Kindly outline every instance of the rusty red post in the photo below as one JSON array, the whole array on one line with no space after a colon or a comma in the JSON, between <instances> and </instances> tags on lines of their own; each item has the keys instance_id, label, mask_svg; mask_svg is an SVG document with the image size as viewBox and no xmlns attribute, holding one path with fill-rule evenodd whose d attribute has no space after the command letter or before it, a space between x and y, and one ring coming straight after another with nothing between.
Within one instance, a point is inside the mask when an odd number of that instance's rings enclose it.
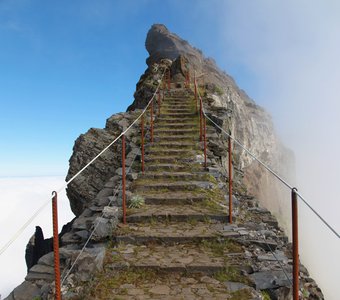
<instances>
[{"instance_id":1,"label":"rusty red post","mask_svg":"<svg viewBox=\"0 0 340 300\"><path fill-rule=\"evenodd\" d=\"M160 111L161 101L161 95L159 90L158 95L158 117L160 115Z\"/></svg>"},{"instance_id":2,"label":"rusty red post","mask_svg":"<svg viewBox=\"0 0 340 300\"><path fill-rule=\"evenodd\" d=\"M150 108L150 131L151 139L151 143L153 143L153 101L151 101Z\"/></svg>"},{"instance_id":3,"label":"rusty red post","mask_svg":"<svg viewBox=\"0 0 340 300\"><path fill-rule=\"evenodd\" d=\"M202 81L203 93L205 93L205 86L204 77L202 74Z\"/></svg>"},{"instance_id":4,"label":"rusty red post","mask_svg":"<svg viewBox=\"0 0 340 300\"><path fill-rule=\"evenodd\" d=\"M195 77L194 82L194 91L195 95L196 107L196 114L198 111L198 104L197 89L197 84L195 76L194 79Z\"/></svg>"},{"instance_id":5,"label":"rusty red post","mask_svg":"<svg viewBox=\"0 0 340 300\"><path fill-rule=\"evenodd\" d=\"M200 96L200 141L202 141L203 131L203 114L202 103L202 99Z\"/></svg>"},{"instance_id":6,"label":"rusty red post","mask_svg":"<svg viewBox=\"0 0 340 300\"><path fill-rule=\"evenodd\" d=\"M144 174L144 115L142 115L141 120L141 164L142 174Z\"/></svg>"},{"instance_id":7,"label":"rusty red post","mask_svg":"<svg viewBox=\"0 0 340 300\"><path fill-rule=\"evenodd\" d=\"M232 224L232 147L231 138L229 135L228 140L228 163L229 181L229 223Z\"/></svg>"},{"instance_id":8,"label":"rusty red post","mask_svg":"<svg viewBox=\"0 0 340 300\"><path fill-rule=\"evenodd\" d=\"M299 258L298 237L298 212L297 193L297 189L293 187L292 192L292 236L293 242L292 240L293 254L293 300L298 300L299 298Z\"/></svg>"},{"instance_id":9,"label":"rusty red post","mask_svg":"<svg viewBox=\"0 0 340 300\"><path fill-rule=\"evenodd\" d=\"M123 224L126 224L126 182L125 163L125 135L123 135L122 138L122 197L123 215Z\"/></svg>"},{"instance_id":10,"label":"rusty red post","mask_svg":"<svg viewBox=\"0 0 340 300\"><path fill-rule=\"evenodd\" d=\"M168 90L170 90L171 86L171 76L170 69L168 69Z\"/></svg>"},{"instance_id":11,"label":"rusty red post","mask_svg":"<svg viewBox=\"0 0 340 300\"><path fill-rule=\"evenodd\" d=\"M53 196L52 201L52 205L53 227L53 243L54 261L55 283L55 299L57 300L61 300L61 292L60 271L60 266L59 249L59 245L58 224L58 220L57 199L57 194L54 190L52 193Z\"/></svg>"},{"instance_id":12,"label":"rusty red post","mask_svg":"<svg viewBox=\"0 0 340 300\"><path fill-rule=\"evenodd\" d=\"M207 167L207 143L206 128L206 119L205 116L203 121L204 127L204 165L206 169Z\"/></svg>"}]
</instances>

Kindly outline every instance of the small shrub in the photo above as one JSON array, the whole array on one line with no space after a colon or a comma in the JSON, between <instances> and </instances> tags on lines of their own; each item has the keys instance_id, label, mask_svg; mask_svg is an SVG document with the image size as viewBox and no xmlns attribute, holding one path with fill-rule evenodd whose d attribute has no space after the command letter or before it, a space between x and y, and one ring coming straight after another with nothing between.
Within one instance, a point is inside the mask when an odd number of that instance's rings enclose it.
<instances>
[{"instance_id":1,"label":"small shrub","mask_svg":"<svg viewBox=\"0 0 340 300\"><path fill-rule=\"evenodd\" d=\"M129 208L138 208L142 207L145 203L145 201L143 197L139 195L135 195L130 199L129 204Z\"/></svg>"},{"instance_id":2,"label":"small shrub","mask_svg":"<svg viewBox=\"0 0 340 300\"><path fill-rule=\"evenodd\" d=\"M271 298L268 292L264 290L262 291L261 292L261 293L263 300L271 300Z\"/></svg>"},{"instance_id":3,"label":"small shrub","mask_svg":"<svg viewBox=\"0 0 340 300\"><path fill-rule=\"evenodd\" d=\"M218 86L214 86L214 93L215 93L220 96L221 96L225 93L224 92L222 88Z\"/></svg>"}]
</instances>

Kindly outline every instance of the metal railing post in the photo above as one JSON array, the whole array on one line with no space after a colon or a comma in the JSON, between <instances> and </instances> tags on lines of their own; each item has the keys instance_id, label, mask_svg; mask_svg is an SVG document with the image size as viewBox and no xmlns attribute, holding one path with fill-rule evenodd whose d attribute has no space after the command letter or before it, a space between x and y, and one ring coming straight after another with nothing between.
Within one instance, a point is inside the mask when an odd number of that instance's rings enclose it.
<instances>
[{"instance_id":1,"label":"metal railing post","mask_svg":"<svg viewBox=\"0 0 340 300\"><path fill-rule=\"evenodd\" d=\"M158 116L160 116L160 112L161 102L161 95L159 90L158 95Z\"/></svg>"},{"instance_id":2,"label":"metal railing post","mask_svg":"<svg viewBox=\"0 0 340 300\"><path fill-rule=\"evenodd\" d=\"M123 215L123 224L126 224L126 182L125 163L125 135L122 135L122 197Z\"/></svg>"},{"instance_id":3,"label":"metal railing post","mask_svg":"<svg viewBox=\"0 0 340 300\"><path fill-rule=\"evenodd\" d=\"M60 271L60 266L59 249L59 245L58 224L58 220L57 199L57 194L54 190L52 193L53 196L52 201L52 206L53 228L53 243L54 261L55 283L55 299L57 300L61 300L61 292Z\"/></svg>"},{"instance_id":4,"label":"metal railing post","mask_svg":"<svg viewBox=\"0 0 340 300\"><path fill-rule=\"evenodd\" d=\"M150 129L151 143L153 143L153 101L151 101L150 108Z\"/></svg>"},{"instance_id":5,"label":"metal railing post","mask_svg":"<svg viewBox=\"0 0 340 300\"><path fill-rule=\"evenodd\" d=\"M194 75L194 90L196 105L196 114L198 111L198 101L197 92L197 88L196 75Z\"/></svg>"},{"instance_id":6,"label":"metal railing post","mask_svg":"<svg viewBox=\"0 0 340 300\"><path fill-rule=\"evenodd\" d=\"M292 192L292 225L292 233L293 263L293 300L298 300L299 298L299 258L298 237L298 212L297 193L297 189L293 187Z\"/></svg>"},{"instance_id":7,"label":"metal railing post","mask_svg":"<svg viewBox=\"0 0 340 300\"><path fill-rule=\"evenodd\" d=\"M204 129L204 165L206 169L207 167L207 144L206 129L206 119L205 117L203 121Z\"/></svg>"},{"instance_id":8,"label":"metal railing post","mask_svg":"<svg viewBox=\"0 0 340 300\"><path fill-rule=\"evenodd\" d=\"M203 119L202 121L203 117L202 103L202 99L200 96L200 141L202 141L203 129Z\"/></svg>"},{"instance_id":9,"label":"metal railing post","mask_svg":"<svg viewBox=\"0 0 340 300\"><path fill-rule=\"evenodd\" d=\"M229 181L229 223L232 224L232 147L231 138L229 135L228 140L228 163Z\"/></svg>"},{"instance_id":10,"label":"metal railing post","mask_svg":"<svg viewBox=\"0 0 340 300\"><path fill-rule=\"evenodd\" d=\"M142 115L141 120L141 166L142 174L144 174L144 115Z\"/></svg>"},{"instance_id":11,"label":"metal railing post","mask_svg":"<svg viewBox=\"0 0 340 300\"><path fill-rule=\"evenodd\" d=\"M170 90L171 86L171 76L170 69L168 69L168 90Z\"/></svg>"}]
</instances>

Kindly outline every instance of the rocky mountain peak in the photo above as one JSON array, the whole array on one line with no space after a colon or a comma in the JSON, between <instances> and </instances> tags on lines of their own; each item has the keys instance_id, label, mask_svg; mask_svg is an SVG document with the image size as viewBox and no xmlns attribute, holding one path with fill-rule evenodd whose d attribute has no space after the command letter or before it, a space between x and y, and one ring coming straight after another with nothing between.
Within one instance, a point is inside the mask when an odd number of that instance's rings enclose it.
<instances>
[{"instance_id":1,"label":"rocky mountain peak","mask_svg":"<svg viewBox=\"0 0 340 300\"><path fill-rule=\"evenodd\" d=\"M145 44L147 50L150 55L146 62L150 66L155 63L159 62L162 59L169 59L173 61L179 57L177 56L183 55L187 57L194 66L197 66L202 63L203 57L199 50L193 48L189 43L181 38L175 34L170 32L164 25L160 24L154 24L148 32Z\"/></svg>"}]
</instances>

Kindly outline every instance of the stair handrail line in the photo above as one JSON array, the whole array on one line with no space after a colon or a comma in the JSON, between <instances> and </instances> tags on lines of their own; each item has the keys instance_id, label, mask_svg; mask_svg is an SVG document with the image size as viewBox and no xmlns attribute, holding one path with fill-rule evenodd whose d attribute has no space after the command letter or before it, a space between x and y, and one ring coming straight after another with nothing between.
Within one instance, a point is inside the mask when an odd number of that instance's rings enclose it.
<instances>
[{"instance_id":1,"label":"stair handrail line","mask_svg":"<svg viewBox=\"0 0 340 300\"><path fill-rule=\"evenodd\" d=\"M204 116L210 121L218 128L229 137L261 165L274 176L282 183L291 190L295 188L290 184L271 168L268 166L249 150L235 138L229 133L227 132L209 117L206 113L203 104L202 97L201 97L199 89L197 89L198 93L198 95L202 104L202 111ZM334 228L315 210L307 201L297 190L296 193L298 196L313 213L336 235L336 237L340 239L340 236Z\"/></svg>"},{"instance_id":2,"label":"stair handrail line","mask_svg":"<svg viewBox=\"0 0 340 300\"><path fill-rule=\"evenodd\" d=\"M66 268L65 268L63 273L62 275L61 285L62 287L64 283L67 277L68 277L78 261L80 257L85 250L86 247L90 241L94 234L96 230L99 225L99 222L97 222L97 223L93 228L90 234L80 252L65 275L64 275ZM113 194L113 196L109 202L106 206L111 206L111 204L122 186L122 182L120 182L119 186L118 186ZM135 161L138 154L139 153L137 153L132 161L132 162L128 169L127 170L126 174L130 174L129 173ZM104 213L103 210L100 217L103 217Z\"/></svg>"},{"instance_id":3,"label":"stair handrail line","mask_svg":"<svg viewBox=\"0 0 340 300\"><path fill-rule=\"evenodd\" d=\"M57 195L72 182L86 169L104 153L115 143L133 127L145 113L149 107L151 103L155 98L155 96L160 88L160 84L161 84L165 73L168 68L165 68L161 77L158 85L152 97L140 115L136 118L132 124L110 143L97 155L70 179L59 188L56 191ZM39 207L27 221L18 229L4 246L0 250L0 257L9 247L13 243L41 212L47 205L51 203L52 197Z\"/></svg>"}]
</instances>

